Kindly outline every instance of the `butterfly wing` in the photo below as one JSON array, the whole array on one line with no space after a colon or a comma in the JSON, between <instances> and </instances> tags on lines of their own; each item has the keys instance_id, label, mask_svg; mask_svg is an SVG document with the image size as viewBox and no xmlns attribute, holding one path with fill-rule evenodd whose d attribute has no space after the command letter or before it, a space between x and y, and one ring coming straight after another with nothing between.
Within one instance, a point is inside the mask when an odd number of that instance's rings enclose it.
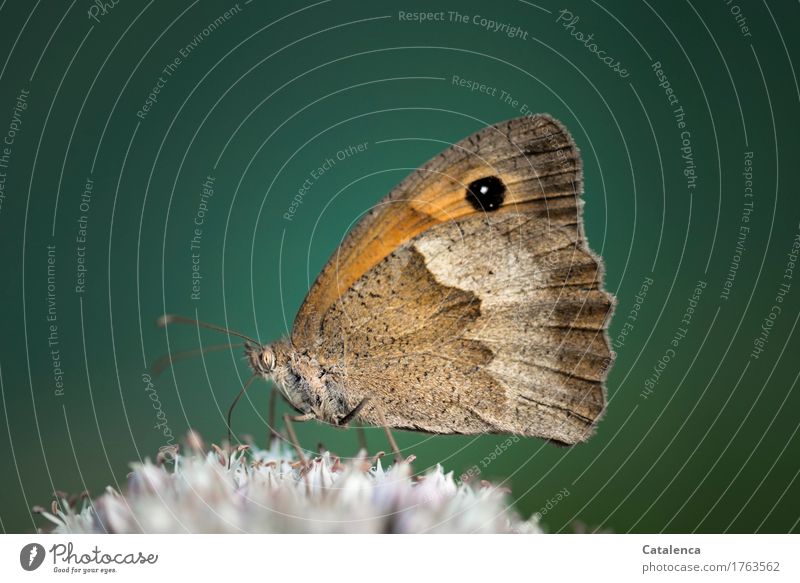
<instances>
[{"instance_id":1,"label":"butterfly wing","mask_svg":"<svg viewBox=\"0 0 800 583\"><path fill-rule=\"evenodd\" d=\"M292 343L330 369L352 404L369 395L371 402L360 414L361 421L379 424L379 407L389 426L440 433L507 432L541 437L568 444L586 440L605 405L603 382L612 357L605 329L614 299L602 289L602 261L587 248L581 220L581 164L576 145L562 125L546 115L522 118L489 127L454 145L404 180L354 228L318 277L295 321Z\"/></svg>"}]
</instances>

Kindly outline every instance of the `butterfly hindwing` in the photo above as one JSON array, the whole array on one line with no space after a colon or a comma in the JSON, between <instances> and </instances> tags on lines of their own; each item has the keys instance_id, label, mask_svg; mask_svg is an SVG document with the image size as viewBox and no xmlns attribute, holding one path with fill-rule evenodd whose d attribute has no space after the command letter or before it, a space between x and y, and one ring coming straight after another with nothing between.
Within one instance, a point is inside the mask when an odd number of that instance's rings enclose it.
<instances>
[{"instance_id":1,"label":"butterfly hindwing","mask_svg":"<svg viewBox=\"0 0 800 583\"><path fill-rule=\"evenodd\" d=\"M353 230L316 282L298 316L292 339L330 371L350 407L370 396L372 405L362 409L360 420L378 425L383 417L390 427L445 433L518 433L570 444L587 439L605 404L603 381L612 358L605 329L613 300L602 288L602 265L585 243L581 215L581 169L577 149L562 126L547 116L515 120L488 128L449 149L406 179Z\"/></svg>"}]
</instances>

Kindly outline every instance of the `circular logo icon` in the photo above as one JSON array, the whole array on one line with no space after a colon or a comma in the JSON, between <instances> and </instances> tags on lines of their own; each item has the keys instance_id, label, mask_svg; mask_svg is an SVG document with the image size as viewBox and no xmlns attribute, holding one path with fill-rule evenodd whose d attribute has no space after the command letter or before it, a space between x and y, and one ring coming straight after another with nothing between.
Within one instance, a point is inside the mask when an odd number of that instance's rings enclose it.
<instances>
[{"instance_id":1,"label":"circular logo icon","mask_svg":"<svg viewBox=\"0 0 800 583\"><path fill-rule=\"evenodd\" d=\"M23 547L20 553L20 563L23 569L27 571L33 571L40 567L45 558L45 550L43 546L37 543L30 543Z\"/></svg>"}]
</instances>

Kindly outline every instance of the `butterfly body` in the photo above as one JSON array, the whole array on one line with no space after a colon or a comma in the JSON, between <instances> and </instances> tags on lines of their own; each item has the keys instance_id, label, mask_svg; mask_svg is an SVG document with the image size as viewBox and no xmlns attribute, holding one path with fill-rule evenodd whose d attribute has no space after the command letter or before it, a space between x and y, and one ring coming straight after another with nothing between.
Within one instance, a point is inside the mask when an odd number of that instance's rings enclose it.
<instances>
[{"instance_id":1,"label":"butterfly body","mask_svg":"<svg viewBox=\"0 0 800 583\"><path fill-rule=\"evenodd\" d=\"M291 337L266 347L247 348L254 371L274 381L288 402L301 414L337 425L357 414L358 422L442 434L515 433L572 445L589 438L605 406L604 380L613 358L606 331L614 300L602 287L602 260L587 247L582 223L582 168L577 148L563 125L548 116L533 116L493 125L459 142L409 176L366 215L341 244L312 287L296 319Z\"/></svg>"}]
</instances>

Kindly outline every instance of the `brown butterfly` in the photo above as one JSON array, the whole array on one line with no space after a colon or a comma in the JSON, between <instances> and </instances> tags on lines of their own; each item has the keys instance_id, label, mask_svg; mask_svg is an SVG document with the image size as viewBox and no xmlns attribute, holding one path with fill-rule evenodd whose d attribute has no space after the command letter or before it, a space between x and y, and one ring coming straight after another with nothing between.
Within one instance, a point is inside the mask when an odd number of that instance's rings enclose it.
<instances>
[{"instance_id":1,"label":"brown butterfly","mask_svg":"<svg viewBox=\"0 0 800 583\"><path fill-rule=\"evenodd\" d=\"M299 420L315 419L340 426L357 419L366 424L440 434L512 433L570 445L587 440L605 407L604 381L613 358L606 331L615 300L602 286L603 262L587 246L582 219L582 167L578 149L565 127L547 114L519 118L485 128L449 148L407 177L370 211L344 239L311 288L295 320L291 337L265 346L251 340L244 347L254 374L274 382L287 402L300 413Z\"/></svg>"}]
</instances>

